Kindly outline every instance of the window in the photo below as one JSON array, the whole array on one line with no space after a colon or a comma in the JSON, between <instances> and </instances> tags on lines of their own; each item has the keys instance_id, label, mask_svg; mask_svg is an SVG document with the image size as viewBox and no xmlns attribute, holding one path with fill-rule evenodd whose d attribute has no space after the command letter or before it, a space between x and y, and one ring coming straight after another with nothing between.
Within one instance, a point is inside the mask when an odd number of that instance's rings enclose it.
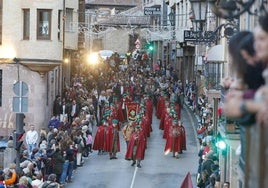
<instances>
[{"instance_id":1,"label":"window","mask_svg":"<svg viewBox=\"0 0 268 188\"><path fill-rule=\"evenodd\" d=\"M37 39L42 40L50 40L51 38L51 10L45 9L38 9L37 12Z\"/></svg>"},{"instance_id":2,"label":"window","mask_svg":"<svg viewBox=\"0 0 268 188\"><path fill-rule=\"evenodd\" d=\"M71 9L67 8L66 11L66 22L65 27L66 31L70 32L73 31L73 9Z\"/></svg>"},{"instance_id":3,"label":"window","mask_svg":"<svg viewBox=\"0 0 268 188\"><path fill-rule=\"evenodd\" d=\"M29 40L30 32L30 9L23 9L23 39L25 40Z\"/></svg>"},{"instance_id":4,"label":"window","mask_svg":"<svg viewBox=\"0 0 268 188\"><path fill-rule=\"evenodd\" d=\"M61 16L62 12L60 9L58 12L58 36L57 34L58 40L60 40L61 32L61 23L62 17Z\"/></svg>"},{"instance_id":5,"label":"window","mask_svg":"<svg viewBox=\"0 0 268 188\"><path fill-rule=\"evenodd\" d=\"M0 70L0 106L2 106L2 70Z\"/></svg>"}]
</instances>

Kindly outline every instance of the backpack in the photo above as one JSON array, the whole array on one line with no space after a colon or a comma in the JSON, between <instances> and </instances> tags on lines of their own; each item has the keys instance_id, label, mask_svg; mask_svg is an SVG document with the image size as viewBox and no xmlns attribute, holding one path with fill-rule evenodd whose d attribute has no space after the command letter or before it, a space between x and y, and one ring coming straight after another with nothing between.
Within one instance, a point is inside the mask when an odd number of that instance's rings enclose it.
<instances>
[{"instance_id":1,"label":"backpack","mask_svg":"<svg viewBox=\"0 0 268 188\"><path fill-rule=\"evenodd\" d=\"M42 184L42 188L46 188L50 186L49 185L53 183L53 181L45 181L43 185Z\"/></svg>"}]
</instances>

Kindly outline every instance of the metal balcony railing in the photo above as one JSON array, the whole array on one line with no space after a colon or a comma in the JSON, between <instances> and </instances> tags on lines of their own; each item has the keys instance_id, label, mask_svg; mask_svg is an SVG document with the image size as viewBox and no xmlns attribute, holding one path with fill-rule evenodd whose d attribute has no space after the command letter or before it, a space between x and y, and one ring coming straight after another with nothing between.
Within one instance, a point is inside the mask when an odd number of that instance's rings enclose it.
<instances>
[{"instance_id":1,"label":"metal balcony railing","mask_svg":"<svg viewBox=\"0 0 268 188\"><path fill-rule=\"evenodd\" d=\"M267 186L268 176L268 139L267 134L268 136L268 131L267 127L256 124L255 124L244 127L244 132L241 132L241 155L239 159L239 167L242 172L242 176L239 180L241 186L247 188L252 187L261 188Z\"/></svg>"}]
</instances>

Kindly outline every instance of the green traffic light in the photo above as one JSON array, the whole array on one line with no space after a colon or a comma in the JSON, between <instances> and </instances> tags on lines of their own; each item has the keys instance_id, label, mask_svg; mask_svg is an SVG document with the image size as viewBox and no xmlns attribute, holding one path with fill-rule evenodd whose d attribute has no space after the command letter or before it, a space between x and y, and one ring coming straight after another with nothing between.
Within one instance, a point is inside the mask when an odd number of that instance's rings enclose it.
<instances>
[{"instance_id":1,"label":"green traffic light","mask_svg":"<svg viewBox=\"0 0 268 188\"><path fill-rule=\"evenodd\" d=\"M222 140L221 140L217 142L216 145L220 150L225 150L227 146L226 147L226 143Z\"/></svg>"},{"instance_id":2,"label":"green traffic light","mask_svg":"<svg viewBox=\"0 0 268 188\"><path fill-rule=\"evenodd\" d=\"M228 151L227 145L223 137L219 134L218 133L217 138L215 145L222 154L223 155L225 156L227 153L227 149Z\"/></svg>"},{"instance_id":3,"label":"green traffic light","mask_svg":"<svg viewBox=\"0 0 268 188\"><path fill-rule=\"evenodd\" d=\"M150 51L153 51L154 50L154 46L152 42L148 42L146 45L146 49Z\"/></svg>"}]
</instances>

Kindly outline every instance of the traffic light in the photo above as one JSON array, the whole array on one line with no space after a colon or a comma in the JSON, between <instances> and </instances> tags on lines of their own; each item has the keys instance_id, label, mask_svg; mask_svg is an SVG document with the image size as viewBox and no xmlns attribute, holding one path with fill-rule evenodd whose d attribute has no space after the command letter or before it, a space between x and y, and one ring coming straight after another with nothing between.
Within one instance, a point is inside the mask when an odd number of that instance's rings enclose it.
<instances>
[{"instance_id":1,"label":"traffic light","mask_svg":"<svg viewBox=\"0 0 268 188\"><path fill-rule=\"evenodd\" d=\"M13 141L15 143L13 144L15 149L18 150L19 150L23 143L23 136L25 132L24 129L25 124L24 122L25 116L26 118L25 114L21 113L17 113L16 116L16 131L14 133L14 137Z\"/></svg>"},{"instance_id":2,"label":"traffic light","mask_svg":"<svg viewBox=\"0 0 268 188\"><path fill-rule=\"evenodd\" d=\"M25 125L24 121L25 117L26 117L24 113L17 113L16 116L16 131L18 128L21 132L22 131Z\"/></svg>"},{"instance_id":3,"label":"traffic light","mask_svg":"<svg viewBox=\"0 0 268 188\"><path fill-rule=\"evenodd\" d=\"M148 42L146 46L147 50L151 52L155 49L154 48L153 42Z\"/></svg>"},{"instance_id":4,"label":"traffic light","mask_svg":"<svg viewBox=\"0 0 268 188\"><path fill-rule=\"evenodd\" d=\"M155 50L154 49L153 45L154 44L150 43L148 49L151 51Z\"/></svg>"},{"instance_id":5,"label":"traffic light","mask_svg":"<svg viewBox=\"0 0 268 188\"><path fill-rule=\"evenodd\" d=\"M225 141L220 134L218 134L216 140L217 138L216 142L215 146L216 144L216 146L219 150L220 152L221 150L222 155L226 155L227 153L227 145Z\"/></svg>"}]
</instances>

